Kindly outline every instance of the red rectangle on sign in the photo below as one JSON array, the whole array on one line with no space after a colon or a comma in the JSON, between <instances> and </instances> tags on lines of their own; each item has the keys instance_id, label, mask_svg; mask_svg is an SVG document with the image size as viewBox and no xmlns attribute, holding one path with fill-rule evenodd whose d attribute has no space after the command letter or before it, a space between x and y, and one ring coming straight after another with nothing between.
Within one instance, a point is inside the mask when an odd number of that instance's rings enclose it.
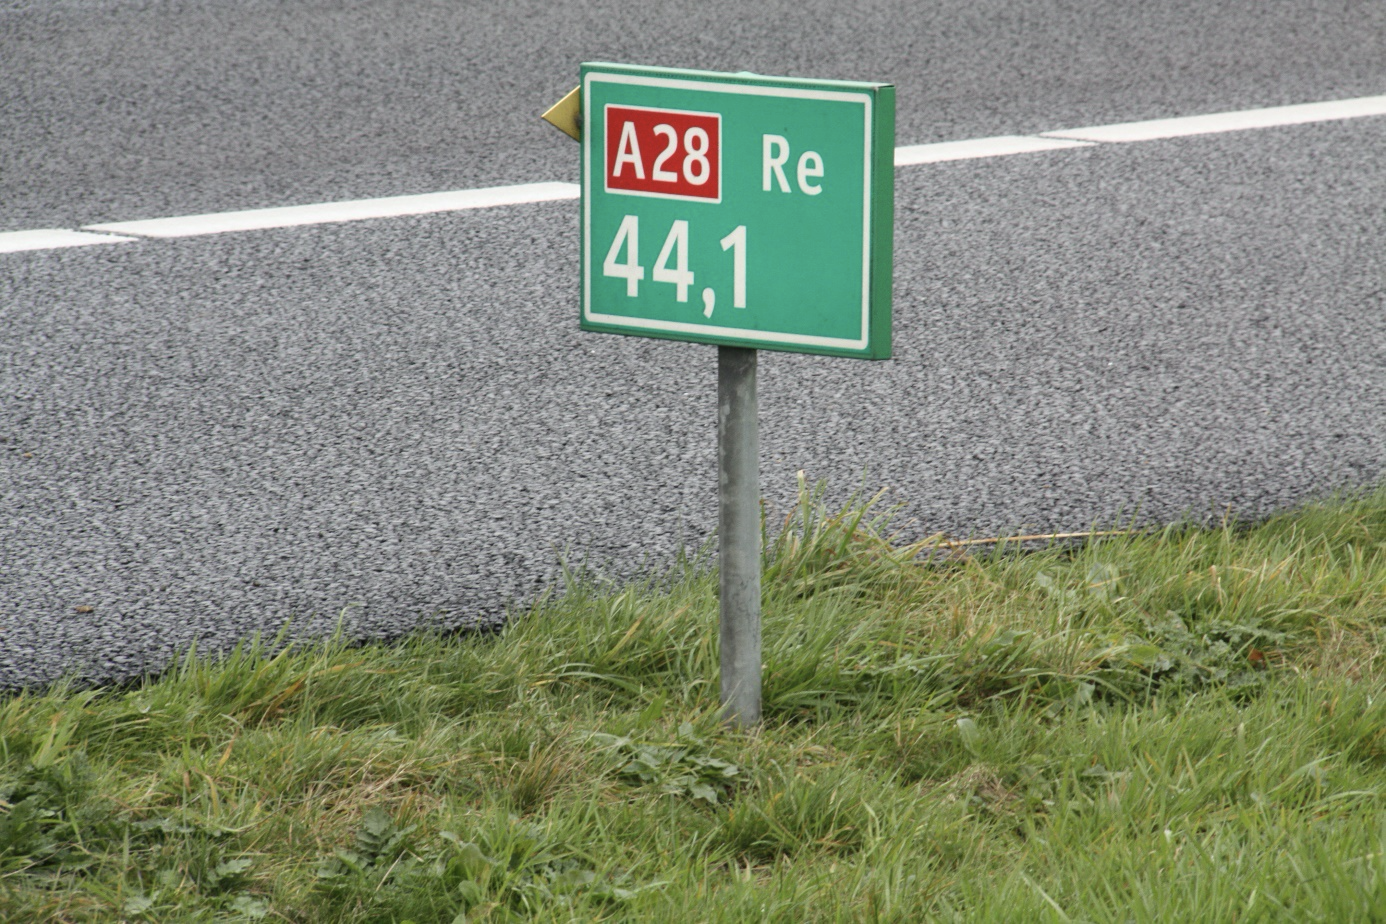
<instances>
[{"instance_id":1,"label":"red rectangle on sign","mask_svg":"<svg viewBox=\"0 0 1386 924\"><path fill-rule=\"evenodd\" d=\"M605 109L605 188L610 192L720 202L720 114L712 113L607 105Z\"/></svg>"}]
</instances>

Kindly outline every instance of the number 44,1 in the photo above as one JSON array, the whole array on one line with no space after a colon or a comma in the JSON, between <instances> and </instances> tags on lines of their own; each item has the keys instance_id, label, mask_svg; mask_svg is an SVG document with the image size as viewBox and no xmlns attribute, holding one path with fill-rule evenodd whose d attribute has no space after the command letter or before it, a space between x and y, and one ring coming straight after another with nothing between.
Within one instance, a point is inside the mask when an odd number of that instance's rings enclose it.
<instances>
[{"instance_id":1,"label":"number 44,1","mask_svg":"<svg viewBox=\"0 0 1386 924\"><path fill-rule=\"evenodd\" d=\"M676 301L686 304L696 276L688 266L689 223L685 220L674 220L652 270L652 281L675 285ZM602 270L604 276L626 280L626 296L637 297L640 282L645 279L645 268L641 265L639 255L639 221L637 216L625 215L604 260ZM746 228L741 224L720 241L723 251L732 250L733 270L733 308L746 308ZM710 288L704 288L701 293L704 317L711 317L715 303L715 292ZM619 260L624 249L625 261Z\"/></svg>"}]
</instances>

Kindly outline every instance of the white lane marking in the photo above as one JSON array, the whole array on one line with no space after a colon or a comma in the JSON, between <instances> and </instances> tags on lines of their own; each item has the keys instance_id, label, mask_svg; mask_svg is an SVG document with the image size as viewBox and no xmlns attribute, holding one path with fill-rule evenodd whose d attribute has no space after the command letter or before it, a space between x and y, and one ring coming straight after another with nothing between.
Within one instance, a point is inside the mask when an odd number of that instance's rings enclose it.
<instances>
[{"instance_id":1,"label":"white lane marking","mask_svg":"<svg viewBox=\"0 0 1386 924\"><path fill-rule=\"evenodd\" d=\"M1386 114L1386 95L1334 101L1246 110L1186 117L1124 123L1041 133L1044 138L1073 139L1092 142L1123 143L1339 120Z\"/></svg>"},{"instance_id":2,"label":"white lane marking","mask_svg":"<svg viewBox=\"0 0 1386 924\"><path fill-rule=\"evenodd\" d=\"M88 233L66 229L37 229L21 231L0 232L0 253L9 253L135 241L136 238L115 235Z\"/></svg>"},{"instance_id":3,"label":"white lane marking","mask_svg":"<svg viewBox=\"0 0 1386 924\"><path fill-rule=\"evenodd\" d=\"M993 137L899 147L895 149L894 162L897 167L960 160L992 157L1076 147L1091 146L1092 142L1033 136L999 136Z\"/></svg>"},{"instance_id":4,"label":"white lane marking","mask_svg":"<svg viewBox=\"0 0 1386 924\"><path fill-rule=\"evenodd\" d=\"M551 182L358 200L99 224L84 226L88 230L116 232L156 238L171 238L384 218L572 199L581 196L578 184Z\"/></svg>"},{"instance_id":5,"label":"white lane marking","mask_svg":"<svg viewBox=\"0 0 1386 924\"><path fill-rule=\"evenodd\" d=\"M425 194L90 225L85 230L116 233L94 234L64 229L0 232L0 253L130 241L122 233L144 237L167 238L403 216L580 198L580 186L569 183L539 183ZM1386 95L1046 132L1033 136L1006 136L900 147L895 150L895 165L908 166L1088 146L1095 143L1121 143L1386 115Z\"/></svg>"}]
</instances>

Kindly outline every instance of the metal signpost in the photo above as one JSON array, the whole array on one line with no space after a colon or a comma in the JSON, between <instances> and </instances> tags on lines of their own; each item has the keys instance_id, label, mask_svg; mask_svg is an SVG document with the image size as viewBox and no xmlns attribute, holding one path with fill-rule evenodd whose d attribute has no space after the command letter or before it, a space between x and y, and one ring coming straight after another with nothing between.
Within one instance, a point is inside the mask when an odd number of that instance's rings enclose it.
<instances>
[{"instance_id":1,"label":"metal signpost","mask_svg":"<svg viewBox=\"0 0 1386 924\"><path fill-rule=\"evenodd\" d=\"M719 527L721 690L727 720L742 726L759 722L761 705L759 447L756 390L757 349L768 349L870 359L890 357L893 208L894 88L880 84L795 79L592 63L582 65L580 88L544 115L582 144L582 330L709 343L719 347Z\"/></svg>"}]
</instances>

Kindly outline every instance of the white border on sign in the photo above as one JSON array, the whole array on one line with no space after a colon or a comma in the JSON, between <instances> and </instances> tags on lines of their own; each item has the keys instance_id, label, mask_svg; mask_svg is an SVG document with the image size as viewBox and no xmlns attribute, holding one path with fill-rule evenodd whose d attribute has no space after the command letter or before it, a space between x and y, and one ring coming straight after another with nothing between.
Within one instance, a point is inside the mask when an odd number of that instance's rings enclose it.
<instances>
[{"instance_id":1,"label":"white border on sign","mask_svg":"<svg viewBox=\"0 0 1386 924\"><path fill-rule=\"evenodd\" d=\"M589 322L631 329L722 337L769 344L784 344L860 351L866 349L869 340L871 215L872 201L872 135L871 130L872 98L870 93L785 87L772 87L616 73L589 73L584 79L583 98L591 99L591 84L598 82L729 94L796 98L855 103L863 106L864 152L861 335L856 339L825 337L602 314L591 311L591 297L593 254L591 236L592 169L591 132L584 132L583 210L584 253L583 280L583 312ZM722 134L719 129L719 155Z\"/></svg>"},{"instance_id":2,"label":"white border on sign","mask_svg":"<svg viewBox=\"0 0 1386 924\"><path fill-rule=\"evenodd\" d=\"M720 113L632 105L617 103L608 103L603 108L603 136L606 137L606 111L613 106L622 109L646 112L662 112L715 118L717 126L718 196L714 198L638 190L614 189L610 187L605 164L603 160L604 191L609 194L657 198L713 204L720 204L722 200L722 117Z\"/></svg>"}]
</instances>

